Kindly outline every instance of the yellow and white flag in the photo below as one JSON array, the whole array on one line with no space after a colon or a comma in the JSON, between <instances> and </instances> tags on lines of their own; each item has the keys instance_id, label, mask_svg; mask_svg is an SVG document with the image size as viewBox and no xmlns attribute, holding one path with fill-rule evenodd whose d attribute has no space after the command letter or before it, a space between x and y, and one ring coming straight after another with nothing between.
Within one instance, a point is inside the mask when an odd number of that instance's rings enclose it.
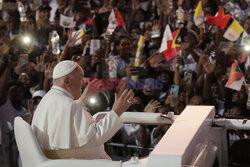
<instances>
[{"instance_id":1,"label":"yellow and white flag","mask_svg":"<svg viewBox=\"0 0 250 167\"><path fill-rule=\"evenodd\" d=\"M144 36L141 35L138 42L137 50L134 64L135 67L139 67L141 64L142 59L142 55L143 49L145 45L145 40ZM138 78L138 76L132 76L132 80L136 82Z\"/></svg>"},{"instance_id":2,"label":"yellow and white flag","mask_svg":"<svg viewBox=\"0 0 250 167\"><path fill-rule=\"evenodd\" d=\"M202 7L202 5L201 1L200 1L197 6L195 10L194 18L194 22L196 26L198 26L203 23L205 19L204 14Z\"/></svg>"},{"instance_id":3,"label":"yellow and white flag","mask_svg":"<svg viewBox=\"0 0 250 167\"><path fill-rule=\"evenodd\" d=\"M223 37L231 41L236 41L240 36L243 32L244 30L240 24L236 21L234 20L231 24L227 30L224 34Z\"/></svg>"}]
</instances>

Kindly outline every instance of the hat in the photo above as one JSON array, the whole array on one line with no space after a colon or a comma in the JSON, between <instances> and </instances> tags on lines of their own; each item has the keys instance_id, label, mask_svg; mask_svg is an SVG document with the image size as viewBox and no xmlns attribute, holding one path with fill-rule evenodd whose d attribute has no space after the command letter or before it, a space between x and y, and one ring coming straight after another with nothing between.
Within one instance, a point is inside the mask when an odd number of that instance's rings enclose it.
<instances>
[{"instance_id":1,"label":"hat","mask_svg":"<svg viewBox=\"0 0 250 167\"><path fill-rule=\"evenodd\" d=\"M46 92L42 90L37 90L39 91L35 91L32 96L32 98L39 97L43 98L42 97L46 94Z\"/></svg>"},{"instance_id":2,"label":"hat","mask_svg":"<svg viewBox=\"0 0 250 167\"><path fill-rule=\"evenodd\" d=\"M64 60L66 61L62 61L56 65L53 71L53 79L57 79L67 75L69 74L78 66L77 63L74 62L69 60Z\"/></svg>"}]
</instances>

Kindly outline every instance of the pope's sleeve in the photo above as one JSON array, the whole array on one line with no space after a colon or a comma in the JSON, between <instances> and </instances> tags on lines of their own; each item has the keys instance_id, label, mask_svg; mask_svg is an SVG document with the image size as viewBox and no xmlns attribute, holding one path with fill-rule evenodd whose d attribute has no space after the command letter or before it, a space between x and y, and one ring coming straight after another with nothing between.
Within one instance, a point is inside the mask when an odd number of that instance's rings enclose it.
<instances>
[{"instance_id":1,"label":"pope's sleeve","mask_svg":"<svg viewBox=\"0 0 250 167\"><path fill-rule=\"evenodd\" d=\"M84 109L83 104L79 101L75 101L75 102L71 111L72 116L73 120L73 125L79 144L79 146L83 146L87 143L93 143L93 145L100 145L104 143L110 139L122 126L123 124L121 118L112 110L102 119L98 122L96 122L90 114Z\"/></svg>"}]
</instances>

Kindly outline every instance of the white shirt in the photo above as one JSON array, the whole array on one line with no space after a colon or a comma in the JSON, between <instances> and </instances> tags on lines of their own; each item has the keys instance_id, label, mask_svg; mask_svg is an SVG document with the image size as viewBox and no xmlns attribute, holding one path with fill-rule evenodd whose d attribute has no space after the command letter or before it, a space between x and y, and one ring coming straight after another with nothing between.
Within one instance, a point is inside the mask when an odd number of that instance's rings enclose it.
<instances>
[{"instance_id":1,"label":"white shirt","mask_svg":"<svg viewBox=\"0 0 250 167\"><path fill-rule=\"evenodd\" d=\"M183 59L183 65L180 65L180 71L182 72L191 70L192 71L196 72L197 71L196 67L197 69L197 64L194 59L192 55L190 54L186 57L188 58L186 58L182 56L181 56Z\"/></svg>"},{"instance_id":2,"label":"white shirt","mask_svg":"<svg viewBox=\"0 0 250 167\"><path fill-rule=\"evenodd\" d=\"M109 64L108 62L109 70L109 77L113 79L116 78L120 78L118 77L122 78L126 76L125 70L126 68L129 64L134 62L134 59L132 58L130 58L128 62L124 61L120 56L121 55L116 55L118 56L110 56L109 59ZM125 76L121 76L122 73L124 73L123 75Z\"/></svg>"},{"instance_id":3,"label":"white shirt","mask_svg":"<svg viewBox=\"0 0 250 167\"><path fill-rule=\"evenodd\" d=\"M178 53L182 59L183 62L184 63L179 66L180 73L185 73L183 72L188 71L190 70L196 72L197 72L197 64L192 55L190 53L187 57L186 59L183 55L182 57L182 53L181 51ZM174 72L174 65L173 60L174 60L173 58L170 62L172 72L173 70Z\"/></svg>"},{"instance_id":4,"label":"white shirt","mask_svg":"<svg viewBox=\"0 0 250 167\"><path fill-rule=\"evenodd\" d=\"M120 129L122 125L122 121L114 111L109 112L105 117L98 122L96 122L90 114L84 109L85 107L81 101L77 100L73 100L72 96L69 92L62 88L57 86L53 86L51 90L43 97L36 110L33 119L32 124L32 128L35 134L42 149L54 150L63 149L76 149L78 150L76 154L81 154L79 155L70 155L70 158L93 159L110 159L104 150L103 144L107 141Z\"/></svg>"}]
</instances>

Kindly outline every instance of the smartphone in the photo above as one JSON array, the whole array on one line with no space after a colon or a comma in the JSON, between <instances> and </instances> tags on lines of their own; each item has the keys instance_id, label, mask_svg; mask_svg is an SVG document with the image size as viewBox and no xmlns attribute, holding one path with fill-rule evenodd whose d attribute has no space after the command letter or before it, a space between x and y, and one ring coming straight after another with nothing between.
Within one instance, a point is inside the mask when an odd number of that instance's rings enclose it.
<instances>
[{"instance_id":1,"label":"smartphone","mask_svg":"<svg viewBox=\"0 0 250 167\"><path fill-rule=\"evenodd\" d=\"M211 64L215 64L215 59L216 61L215 55L215 51L211 51L209 56L209 60Z\"/></svg>"},{"instance_id":2,"label":"smartphone","mask_svg":"<svg viewBox=\"0 0 250 167\"><path fill-rule=\"evenodd\" d=\"M190 14L190 21L194 21L194 17L195 11L191 11Z\"/></svg>"},{"instance_id":3,"label":"smartphone","mask_svg":"<svg viewBox=\"0 0 250 167\"><path fill-rule=\"evenodd\" d=\"M28 58L28 54L20 54L19 61L19 62L21 65L25 65L28 64L29 61L28 60L29 56Z\"/></svg>"},{"instance_id":4,"label":"smartphone","mask_svg":"<svg viewBox=\"0 0 250 167\"><path fill-rule=\"evenodd\" d=\"M94 55L99 48L100 50L100 43L101 43L99 39L92 39L90 42L90 55Z\"/></svg>"},{"instance_id":5,"label":"smartphone","mask_svg":"<svg viewBox=\"0 0 250 167\"><path fill-rule=\"evenodd\" d=\"M199 46L200 49L204 51L206 49L207 45L211 43L212 41L212 39L210 37L206 36L205 38Z\"/></svg>"},{"instance_id":6,"label":"smartphone","mask_svg":"<svg viewBox=\"0 0 250 167\"><path fill-rule=\"evenodd\" d=\"M93 32L93 25L91 24L86 24L86 34L87 34L91 35Z\"/></svg>"},{"instance_id":7,"label":"smartphone","mask_svg":"<svg viewBox=\"0 0 250 167\"><path fill-rule=\"evenodd\" d=\"M155 55L151 56L146 60L148 61L151 66L153 62L156 58L156 56Z\"/></svg>"},{"instance_id":8,"label":"smartphone","mask_svg":"<svg viewBox=\"0 0 250 167\"><path fill-rule=\"evenodd\" d=\"M193 73L191 72L185 71L184 74L184 80L186 84L191 85L192 81Z\"/></svg>"},{"instance_id":9,"label":"smartphone","mask_svg":"<svg viewBox=\"0 0 250 167\"><path fill-rule=\"evenodd\" d=\"M138 72L138 75L141 76L146 76L148 72L147 69L146 69L142 67L135 67Z\"/></svg>"},{"instance_id":10,"label":"smartphone","mask_svg":"<svg viewBox=\"0 0 250 167\"><path fill-rule=\"evenodd\" d=\"M171 85L171 89L170 92L173 98L174 96L174 98L178 97L179 91L179 86L177 85Z\"/></svg>"}]
</instances>

